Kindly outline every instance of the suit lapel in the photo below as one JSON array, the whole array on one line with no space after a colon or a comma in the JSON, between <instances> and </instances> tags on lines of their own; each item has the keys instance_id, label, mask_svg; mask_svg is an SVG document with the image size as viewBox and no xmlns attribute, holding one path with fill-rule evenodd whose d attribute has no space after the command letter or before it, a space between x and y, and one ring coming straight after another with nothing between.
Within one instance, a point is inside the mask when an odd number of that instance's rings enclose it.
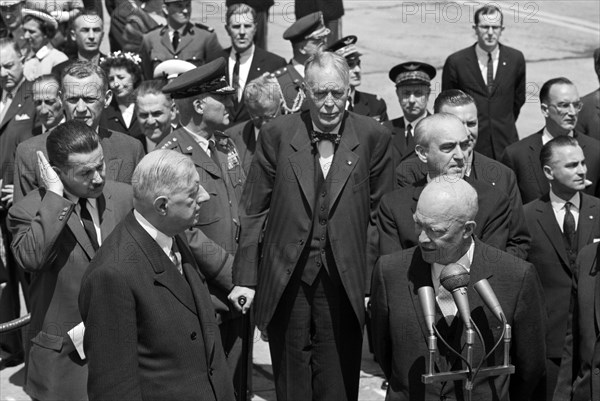
<instances>
[{"instance_id":1,"label":"suit lapel","mask_svg":"<svg viewBox=\"0 0 600 401\"><path fill-rule=\"evenodd\" d=\"M594 307L595 317L597 332L600 332L600 245L598 245L596 255L592 265L593 270L590 272L580 272L580 275L587 274L591 276L595 276L595 285L592 289L594 294Z\"/></svg>"},{"instance_id":2,"label":"suit lapel","mask_svg":"<svg viewBox=\"0 0 600 401\"><path fill-rule=\"evenodd\" d=\"M331 167L328 174L327 179L330 183L330 203L329 208L330 214L333 212L334 206L352 172L356 166L360 158L353 150L360 144L356 133L353 126L352 118L346 112L342 123L341 140L334 155Z\"/></svg>"},{"instance_id":3,"label":"suit lapel","mask_svg":"<svg viewBox=\"0 0 600 401\"><path fill-rule=\"evenodd\" d=\"M190 155L196 166L206 171L213 176L222 177L222 172L220 166L217 166L213 160L187 132L182 128L178 136L180 143L182 153L185 154Z\"/></svg>"},{"instance_id":4,"label":"suit lapel","mask_svg":"<svg viewBox=\"0 0 600 401\"><path fill-rule=\"evenodd\" d=\"M301 114L304 124L298 124L296 131L290 143L295 152L289 156L288 160L299 184L312 213L315 192L314 183L314 148L311 143L308 133L312 128L310 124L310 117L308 113Z\"/></svg>"},{"instance_id":5,"label":"suit lapel","mask_svg":"<svg viewBox=\"0 0 600 401\"><path fill-rule=\"evenodd\" d=\"M242 133L242 139L245 145L242 156L242 165L246 171L249 171L249 167L251 163L252 157L255 151L256 147L256 138L252 122L248 122L244 127Z\"/></svg>"},{"instance_id":6,"label":"suit lapel","mask_svg":"<svg viewBox=\"0 0 600 401\"><path fill-rule=\"evenodd\" d=\"M539 156L543 145L542 142L542 136L543 130L535 134L534 140L530 144L530 151L528 155L529 161L529 165L536 179L539 190L540 189L539 193L547 193L549 190L549 186L542 169L537 167L539 164Z\"/></svg>"},{"instance_id":7,"label":"suit lapel","mask_svg":"<svg viewBox=\"0 0 600 401\"><path fill-rule=\"evenodd\" d=\"M19 88L13 97L12 101L3 118L0 122L0 130L10 121L17 115L28 97L30 96L31 92L28 88L29 86L27 81L23 80Z\"/></svg>"},{"instance_id":8,"label":"suit lapel","mask_svg":"<svg viewBox=\"0 0 600 401\"><path fill-rule=\"evenodd\" d=\"M540 200L536 208L537 220L549 241L558 253L563 262L563 266L570 266L569 260L567 254L561 231L555 216L555 214L550 201L549 195L545 194Z\"/></svg>"},{"instance_id":9,"label":"suit lapel","mask_svg":"<svg viewBox=\"0 0 600 401\"><path fill-rule=\"evenodd\" d=\"M499 44L499 58L496 73L494 77L493 83L492 94L489 96L493 96L498 89L499 83L503 79L505 74L508 67L509 60L507 54L505 50L501 44Z\"/></svg>"},{"instance_id":10,"label":"suit lapel","mask_svg":"<svg viewBox=\"0 0 600 401\"><path fill-rule=\"evenodd\" d=\"M358 114L363 115L368 115L370 110L369 109L368 101L365 97L361 97L361 92L359 91L355 91L353 107L353 111Z\"/></svg>"},{"instance_id":11,"label":"suit lapel","mask_svg":"<svg viewBox=\"0 0 600 401\"><path fill-rule=\"evenodd\" d=\"M179 54L182 50L188 46L194 41L194 37L196 37L190 32L194 29L191 23L190 24L189 22L184 31L184 34L180 36L180 40L178 46L177 51L174 51L175 54ZM173 49L171 43L170 48ZM168 35L164 35L167 36L168 39Z\"/></svg>"},{"instance_id":12,"label":"suit lapel","mask_svg":"<svg viewBox=\"0 0 600 401\"><path fill-rule=\"evenodd\" d=\"M76 240L82 248L89 258L91 260L95 255L95 251L87 233L85 230L81 221L74 209L67 222L68 226Z\"/></svg>"},{"instance_id":13,"label":"suit lapel","mask_svg":"<svg viewBox=\"0 0 600 401\"><path fill-rule=\"evenodd\" d=\"M475 77L475 81L479 84L481 92L487 95L488 91L487 86L483 78L479 65L476 53L475 46L477 46L477 42L476 44L472 46L471 50L465 59L467 67L471 70L471 76Z\"/></svg>"},{"instance_id":14,"label":"suit lapel","mask_svg":"<svg viewBox=\"0 0 600 401\"><path fill-rule=\"evenodd\" d=\"M577 231L578 241L578 251L586 245L592 242L593 229L600 223L594 217L600 214L597 209L597 205L588 201L586 194L581 193L581 199L580 208Z\"/></svg>"}]
</instances>

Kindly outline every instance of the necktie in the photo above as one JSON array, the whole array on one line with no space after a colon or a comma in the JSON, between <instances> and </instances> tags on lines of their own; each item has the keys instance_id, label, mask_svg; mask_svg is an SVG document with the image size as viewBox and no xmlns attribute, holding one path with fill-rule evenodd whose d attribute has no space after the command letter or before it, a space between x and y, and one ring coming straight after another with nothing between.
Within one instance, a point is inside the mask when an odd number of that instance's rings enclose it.
<instances>
[{"instance_id":1,"label":"necktie","mask_svg":"<svg viewBox=\"0 0 600 401\"><path fill-rule=\"evenodd\" d=\"M175 30L173 34L172 43L172 44L174 51L178 51L177 50L180 40L180 35L178 30Z\"/></svg>"},{"instance_id":2,"label":"necktie","mask_svg":"<svg viewBox=\"0 0 600 401\"><path fill-rule=\"evenodd\" d=\"M570 202L566 202L565 207L564 205L565 211L565 215L563 225L563 231L567 240L570 249L576 249L576 235L575 220L570 208L574 205Z\"/></svg>"},{"instance_id":3,"label":"necktie","mask_svg":"<svg viewBox=\"0 0 600 401\"><path fill-rule=\"evenodd\" d=\"M181 255L178 250L178 248L176 244L175 238L173 238L173 244L171 249L170 258L178 270L180 274L183 274L183 272L181 260Z\"/></svg>"},{"instance_id":4,"label":"necktie","mask_svg":"<svg viewBox=\"0 0 600 401\"><path fill-rule=\"evenodd\" d=\"M409 149L411 142L413 142L413 137L412 126L413 125L409 124L408 125L406 128L406 135L405 137L407 149L408 147Z\"/></svg>"},{"instance_id":5,"label":"necktie","mask_svg":"<svg viewBox=\"0 0 600 401\"><path fill-rule=\"evenodd\" d=\"M336 145L338 145L341 139L341 135L333 133L327 133L316 131L312 131L311 134L311 143L317 143L324 140L329 141Z\"/></svg>"},{"instance_id":6,"label":"necktie","mask_svg":"<svg viewBox=\"0 0 600 401\"><path fill-rule=\"evenodd\" d=\"M240 53L235 52L235 55L236 59L233 70L232 77L232 85L233 87L236 91L236 100L239 100L239 93L240 85L239 81L240 77L239 78L240 62Z\"/></svg>"},{"instance_id":7,"label":"necktie","mask_svg":"<svg viewBox=\"0 0 600 401\"><path fill-rule=\"evenodd\" d=\"M350 95L348 98L348 105L347 110L349 111L353 111L354 107L354 101L352 97Z\"/></svg>"},{"instance_id":8,"label":"necktie","mask_svg":"<svg viewBox=\"0 0 600 401\"><path fill-rule=\"evenodd\" d=\"M213 161L220 167L220 162L217 153L216 144L215 146L215 141L211 139L210 141L209 139L209 143L208 147L210 151L210 156Z\"/></svg>"},{"instance_id":9,"label":"necktie","mask_svg":"<svg viewBox=\"0 0 600 401\"><path fill-rule=\"evenodd\" d=\"M493 66L493 61L491 53L488 53L487 70L487 84L488 92L491 93L493 89L493 79L494 75Z\"/></svg>"},{"instance_id":10,"label":"necktie","mask_svg":"<svg viewBox=\"0 0 600 401\"><path fill-rule=\"evenodd\" d=\"M80 206L80 217L86 232L95 251L99 248L98 240L95 228L92 217L87 207L87 198L79 198L78 202Z\"/></svg>"},{"instance_id":11,"label":"necktie","mask_svg":"<svg viewBox=\"0 0 600 401\"><path fill-rule=\"evenodd\" d=\"M451 293L447 290L440 284L438 290L437 302L439 306L441 311L447 322L449 324L451 323L456 313L454 301Z\"/></svg>"}]
</instances>

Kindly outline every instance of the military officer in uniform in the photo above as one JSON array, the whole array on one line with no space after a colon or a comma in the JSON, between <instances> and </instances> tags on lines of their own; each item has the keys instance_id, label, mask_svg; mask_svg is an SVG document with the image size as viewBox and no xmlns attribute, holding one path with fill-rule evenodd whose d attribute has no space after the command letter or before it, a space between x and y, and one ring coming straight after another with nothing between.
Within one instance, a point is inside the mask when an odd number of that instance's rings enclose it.
<instances>
[{"instance_id":1,"label":"military officer in uniform","mask_svg":"<svg viewBox=\"0 0 600 401\"><path fill-rule=\"evenodd\" d=\"M140 51L144 75L148 79L152 79L154 68L162 62L171 59L179 59L191 62L197 66L207 63L221 56L223 50L213 29L205 25L190 22L191 12L191 0L164 0L163 10L167 18L167 26L160 26L144 35Z\"/></svg>"},{"instance_id":2,"label":"military officer in uniform","mask_svg":"<svg viewBox=\"0 0 600 401\"><path fill-rule=\"evenodd\" d=\"M229 367L234 374L237 384L241 367L241 331L240 314L228 311L227 295L233 287L231 267L236 250L239 222L238 205L245 177L234 142L222 132L229 124L229 111L233 104L232 95L237 92L229 84L225 76L226 62L223 57L187 72L172 80L163 88L163 92L172 95L180 114L180 127L164 138L157 148L174 150L190 157L195 165L200 177L200 183L210 196L209 200L203 204L198 215L197 224L190 230L185 231L191 249L205 277L219 316L219 325L221 336Z\"/></svg>"},{"instance_id":3,"label":"military officer in uniform","mask_svg":"<svg viewBox=\"0 0 600 401\"><path fill-rule=\"evenodd\" d=\"M383 124L392 131L393 136L392 138L394 166L397 166L404 160L415 155L414 131L417 124L424 118L430 115L427 109L427 105L431 89L430 82L436 75L436 71L434 67L428 64L414 61L410 61L395 66L390 70L389 75L390 80L396 85L396 93L404 115Z\"/></svg>"},{"instance_id":4,"label":"military officer in uniform","mask_svg":"<svg viewBox=\"0 0 600 401\"><path fill-rule=\"evenodd\" d=\"M345 58L349 66L350 72L350 92L346 106L346 109L362 115L373 117L377 122L388 121L387 108L385 101L377 95L363 92L355 90L361 83L361 54L356 47L357 37L353 35L349 35L339 40L330 45L327 49L340 55Z\"/></svg>"},{"instance_id":5,"label":"military officer in uniform","mask_svg":"<svg viewBox=\"0 0 600 401\"><path fill-rule=\"evenodd\" d=\"M320 11L305 16L299 19L284 32L283 39L291 41L293 52L293 57L286 66L276 71L272 74L278 81L284 101L283 106L286 113L292 113L300 111L302 105L307 110L304 104L305 96L301 89L304 82L304 63L313 55L324 48L329 30L324 25L322 13Z\"/></svg>"},{"instance_id":6,"label":"military officer in uniform","mask_svg":"<svg viewBox=\"0 0 600 401\"><path fill-rule=\"evenodd\" d=\"M0 0L0 37L7 37L16 41L22 50L22 54L27 55L29 47L27 41L24 37L24 32L22 26L22 12L24 0Z\"/></svg>"}]
</instances>

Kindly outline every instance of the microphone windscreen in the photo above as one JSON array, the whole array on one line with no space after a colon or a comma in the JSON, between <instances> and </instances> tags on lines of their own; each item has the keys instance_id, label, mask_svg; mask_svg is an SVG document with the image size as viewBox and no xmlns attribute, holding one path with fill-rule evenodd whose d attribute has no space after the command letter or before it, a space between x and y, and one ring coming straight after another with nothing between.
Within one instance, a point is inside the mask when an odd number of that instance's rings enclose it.
<instances>
[{"instance_id":1,"label":"microphone windscreen","mask_svg":"<svg viewBox=\"0 0 600 401\"><path fill-rule=\"evenodd\" d=\"M452 263L445 266L442 270L440 274L440 283L447 291L452 292L457 289L463 287L467 287L469 283L470 277L469 273L464 266L457 263Z\"/></svg>"}]
</instances>

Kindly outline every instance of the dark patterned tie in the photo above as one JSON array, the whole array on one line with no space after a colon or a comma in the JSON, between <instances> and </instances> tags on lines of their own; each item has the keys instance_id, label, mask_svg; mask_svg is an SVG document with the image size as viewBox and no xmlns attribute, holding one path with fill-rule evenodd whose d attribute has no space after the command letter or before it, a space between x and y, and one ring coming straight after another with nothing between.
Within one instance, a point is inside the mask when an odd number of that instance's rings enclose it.
<instances>
[{"instance_id":1,"label":"dark patterned tie","mask_svg":"<svg viewBox=\"0 0 600 401\"><path fill-rule=\"evenodd\" d=\"M175 30L173 34L172 43L172 44L174 51L178 51L177 50L180 40L180 35L178 30Z\"/></svg>"},{"instance_id":2,"label":"dark patterned tie","mask_svg":"<svg viewBox=\"0 0 600 401\"><path fill-rule=\"evenodd\" d=\"M210 156L213 161L220 167L220 163L217 152L215 141L211 139L210 141L209 139L209 143L208 147L210 151Z\"/></svg>"},{"instance_id":3,"label":"dark patterned tie","mask_svg":"<svg viewBox=\"0 0 600 401\"><path fill-rule=\"evenodd\" d=\"M91 215L87 207L87 198L79 198L78 202L80 206L80 216L85 230L95 251L99 249L99 245L94 223Z\"/></svg>"},{"instance_id":4,"label":"dark patterned tie","mask_svg":"<svg viewBox=\"0 0 600 401\"><path fill-rule=\"evenodd\" d=\"M232 76L232 85L236 92L235 100L238 101L239 99L240 79L239 75L240 65L240 53L235 52L235 56L236 60L234 66Z\"/></svg>"},{"instance_id":5,"label":"dark patterned tie","mask_svg":"<svg viewBox=\"0 0 600 401\"><path fill-rule=\"evenodd\" d=\"M488 52L487 71L487 83L488 93L492 94L491 93L493 90L493 76L494 78L493 63L492 54Z\"/></svg>"},{"instance_id":6,"label":"dark patterned tie","mask_svg":"<svg viewBox=\"0 0 600 401\"><path fill-rule=\"evenodd\" d=\"M565 207L564 205L565 211L565 215L563 225L563 231L568 243L569 249L576 249L576 229L574 216L571 211L571 207L574 205L570 202L566 202Z\"/></svg>"},{"instance_id":7,"label":"dark patterned tie","mask_svg":"<svg viewBox=\"0 0 600 401\"><path fill-rule=\"evenodd\" d=\"M410 124L407 125L406 130L405 136L406 144L407 148L410 148L410 144L413 142L413 138L412 125Z\"/></svg>"}]
</instances>

